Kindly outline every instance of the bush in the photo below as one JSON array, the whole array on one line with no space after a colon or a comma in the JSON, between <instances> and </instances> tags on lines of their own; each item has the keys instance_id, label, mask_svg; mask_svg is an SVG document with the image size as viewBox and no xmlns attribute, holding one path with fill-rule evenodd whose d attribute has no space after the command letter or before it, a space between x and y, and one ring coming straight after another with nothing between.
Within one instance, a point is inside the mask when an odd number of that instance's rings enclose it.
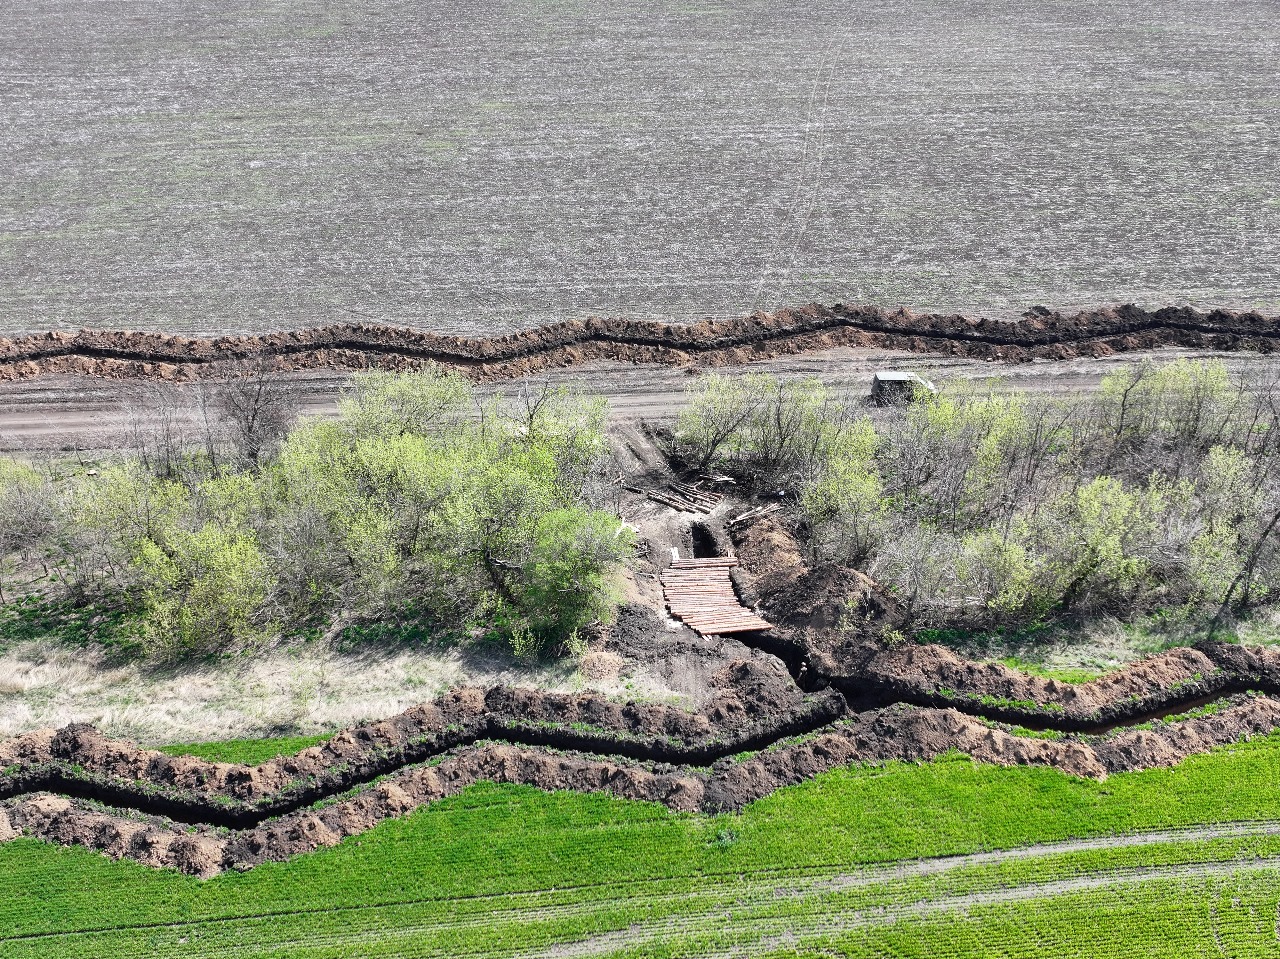
<instances>
[{"instance_id":1,"label":"bush","mask_svg":"<svg viewBox=\"0 0 1280 959\"><path fill-rule=\"evenodd\" d=\"M798 491L811 481L842 443L846 433L857 421L849 404L833 397L820 381L812 378L784 380L769 375L753 374L732 377L714 373L700 378L691 389L689 405L680 413L673 436L673 452L694 469L714 467L732 472L752 485L777 487Z\"/></svg>"},{"instance_id":2,"label":"bush","mask_svg":"<svg viewBox=\"0 0 1280 959\"><path fill-rule=\"evenodd\" d=\"M717 462L731 462L737 455L743 442L742 433L753 408L753 395L759 382L758 378L711 373L703 376L689 390L689 401L678 417L673 439L674 452L694 469L702 470Z\"/></svg>"},{"instance_id":3,"label":"bush","mask_svg":"<svg viewBox=\"0 0 1280 959\"><path fill-rule=\"evenodd\" d=\"M216 652L243 647L263 637L271 628L261 620L262 608L275 584L270 568L252 533L208 523L197 532L173 531L162 546L150 540L141 541L135 561L145 620L143 639L148 651L167 657Z\"/></svg>"},{"instance_id":4,"label":"bush","mask_svg":"<svg viewBox=\"0 0 1280 959\"><path fill-rule=\"evenodd\" d=\"M815 552L822 557L857 566L865 564L881 546L891 505L884 494L883 486L874 459L879 440L871 424L864 420L845 432L818 475L802 492L802 509L812 529Z\"/></svg>"},{"instance_id":5,"label":"bush","mask_svg":"<svg viewBox=\"0 0 1280 959\"><path fill-rule=\"evenodd\" d=\"M5 585L10 557L15 553L30 561L32 552L51 531L53 517L47 480L40 472L24 463L0 457L0 604L5 601Z\"/></svg>"},{"instance_id":6,"label":"bush","mask_svg":"<svg viewBox=\"0 0 1280 959\"><path fill-rule=\"evenodd\" d=\"M277 448L261 444L242 472L191 469L158 476L137 458L61 484L55 530L40 541L72 596L117 596L141 610L145 645L152 654L169 656L243 648L281 630L303 631L347 612L371 619L412 609L415 617L451 628L498 618L517 636L531 635L548 648L566 649L583 628L612 611L614 571L631 554L632 540L615 515L592 507L606 451L604 402L549 388L515 402L478 405L468 383L455 375L432 369L415 374L368 373L354 377L335 422L307 422L291 430ZM11 489L43 478L5 465L0 473L0 499ZM13 538L0 544L0 562L13 552Z\"/></svg>"},{"instance_id":7,"label":"bush","mask_svg":"<svg viewBox=\"0 0 1280 959\"><path fill-rule=\"evenodd\" d=\"M1233 587L1251 603L1274 596L1280 573L1280 548L1268 520L1280 507L1275 456L1280 425L1277 383L1255 380L1232 382L1221 363L1180 361L1163 367L1145 366L1110 374L1094 397L1065 401L998 392L992 385L959 384L901 409L880 411L877 423L846 415L819 445L812 474L800 487L816 558L859 566L885 582L920 624L984 610L993 617L1039 618L1049 614L1125 613L1158 607L1215 608Z\"/></svg>"}]
</instances>

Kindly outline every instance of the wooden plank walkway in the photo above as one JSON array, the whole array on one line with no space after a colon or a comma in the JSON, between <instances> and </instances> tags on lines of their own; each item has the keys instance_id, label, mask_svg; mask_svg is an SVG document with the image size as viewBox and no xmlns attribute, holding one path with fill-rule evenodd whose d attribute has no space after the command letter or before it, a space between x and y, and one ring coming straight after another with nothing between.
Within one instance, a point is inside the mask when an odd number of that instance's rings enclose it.
<instances>
[{"instance_id":1,"label":"wooden plank walkway","mask_svg":"<svg viewBox=\"0 0 1280 959\"><path fill-rule=\"evenodd\" d=\"M770 624L741 605L734 592L729 571L738 561L730 558L678 559L660 575L665 597L672 614L701 635L735 633L770 629Z\"/></svg>"}]
</instances>

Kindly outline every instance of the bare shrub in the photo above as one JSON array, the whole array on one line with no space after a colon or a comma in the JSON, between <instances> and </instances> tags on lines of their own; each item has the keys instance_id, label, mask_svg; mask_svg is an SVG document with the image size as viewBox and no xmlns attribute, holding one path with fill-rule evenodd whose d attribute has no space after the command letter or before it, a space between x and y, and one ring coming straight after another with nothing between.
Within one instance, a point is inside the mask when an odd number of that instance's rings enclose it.
<instances>
[{"instance_id":1,"label":"bare shrub","mask_svg":"<svg viewBox=\"0 0 1280 959\"><path fill-rule=\"evenodd\" d=\"M220 416L225 433L240 463L255 469L276 452L299 416L299 406L296 393L265 360L250 364L241 364L231 369L227 378L209 389L211 405ZM206 428L206 436L213 432Z\"/></svg>"},{"instance_id":2,"label":"bare shrub","mask_svg":"<svg viewBox=\"0 0 1280 959\"><path fill-rule=\"evenodd\" d=\"M163 382L142 381L130 385L125 394L123 402L129 448L145 468L155 476L165 479L179 477L186 465L186 453L194 448L205 449L208 420L194 391Z\"/></svg>"}]
</instances>

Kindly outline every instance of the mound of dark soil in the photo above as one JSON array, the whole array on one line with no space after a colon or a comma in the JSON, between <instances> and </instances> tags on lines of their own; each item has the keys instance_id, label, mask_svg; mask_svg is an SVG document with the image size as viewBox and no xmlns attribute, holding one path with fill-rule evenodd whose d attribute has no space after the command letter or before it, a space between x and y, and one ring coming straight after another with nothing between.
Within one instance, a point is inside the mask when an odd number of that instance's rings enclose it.
<instances>
[{"instance_id":1,"label":"mound of dark soil","mask_svg":"<svg viewBox=\"0 0 1280 959\"><path fill-rule=\"evenodd\" d=\"M353 324L263 335L204 339L135 332L83 330L75 334L57 332L0 340L0 379L23 379L41 375L74 373L123 378L187 379L223 374L225 361L268 360L278 369L383 367L402 370L436 362L461 370L475 378L520 376L545 368L602 360L675 364L738 364L770 356L843 346L873 346L1016 362L1109 354L1172 345L1223 350L1274 351L1280 342L1274 322L1258 314L1216 310L1206 313L1182 307L1147 311L1131 305L1065 316L1045 310L1034 311L1017 323L939 314L888 313L878 308L812 305L725 322L713 321L684 325L614 319L570 321L497 337L472 339L369 324Z\"/></svg>"},{"instance_id":2,"label":"mound of dark soil","mask_svg":"<svg viewBox=\"0 0 1280 959\"><path fill-rule=\"evenodd\" d=\"M973 714L1039 728L1090 731L1181 710L1198 703L1247 691L1280 692L1280 651L1265 647L1239 647L1221 643L1171 649L1079 685L1021 673L999 663L970 661L943 647L908 643L888 646L872 637L841 638L830 632L806 637L812 670L843 692L855 708L870 703L905 702L935 706L949 705Z\"/></svg>"},{"instance_id":3,"label":"mound of dark soil","mask_svg":"<svg viewBox=\"0 0 1280 959\"><path fill-rule=\"evenodd\" d=\"M903 614L893 597L859 571L832 566L769 566L773 550L788 558L800 552L779 525L761 522L734 538L742 552L744 573L765 616L776 624L777 644L789 651L789 661L800 665L809 688L826 683L840 689L856 710L897 702L954 708L995 719L1037 727L1087 731L1174 711L1200 701L1250 690L1280 692L1280 652L1270 648L1211 644L1170 650L1079 685L1027 675L998 663L971 661L944 647L902 641Z\"/></svg>"},{"instance_id":4,"label":"mound of dark soil","mask_svg":"<svg viewBox=\"0 0 1280 959\"><path fill-rule=\"evenodd\" d=\"M568 695L499 687L486 691L464 688L380 722L340 732L324 744L254 766L210 762L191 756L172 756L108 739L90 725L71 725L55 733L41 731L0 743L0 797L46 790L136 808L189 822L239 827L294 810L406 766L483 739L594 752L650 761L698 764L824 725L844 713L844 698L834 690L808 696L799 690L775 659L759 654L722 663L709 679L710 695L701 711L689 712L671 706L616 702L597 695Z\"/></svg>"},{"instance_id":5,"label":"mound of dark soil","mask_svg":"<svg viewBox=\"0 0 1280 959\"><path fill-rule=\"evenodd\" d=\"M916 762L931 759L954 750L970 755L975 761L1001 765L1049 765L1071 775L1100 779L1111 773L1174 765L1188 756L1270 732L1280 726L1280 701L1261 697L1244 699L1220 712L1172 723L1154 723L1151 729L1130 730L1108 737L1082 737L1053 740L1013 735L953 709L918 708L901 705L863 713L813 738L761 753L742 762L718 764L714 778L707 784L704 805L707 810L736 809L785 785L795 784L843 764L894 761Z\"/></svg>"},{"instance_id":6,"label":"mound of dark soil","mask_svg":"<svg viewBox=\"0 0 1280 959\"><path fill-rule=\"evenodd\" d=\"M620 606L616 621L609 629L605 650L621 658L630 671L640 665L660 677L668 687L687 696L699 711L707 711L709 700L723 693L722 681L718 677L737 662L746 661L752 664L753 674L770 677L775 696L799 698L803 695L790 679L782 662L772 654L746 645L734 637L701 636L684 626L671 627L653 608L633 603Z\"/></svg>"},{"instance_id":7,"label":"mound of dark soil","mask_svg":"<svg viewBox=\"0 0 1280 959\"><path fill-rule=\"evenodd\" d=\"M766 516L740 526L731 531L732 544L740 565L733 571L735 585L744 601L755 606L784 589L807 570L802 544L794 533L771 516Z\"/></svg>"},{"instance_id":8,"label":"mound of dark soil","mask_svg":"<svg viewBox=\"0 0 1280 959\"><path fill-rule=\"evenodd\" d=\"M837 632L858 637L882 637L902 625L904 618L896 601L881 587L864 574L854 569L828 564L809 569L781 584L781 588L765 591L767 584L763 580L756 586L761 592L761 607L771 621L804 634Z\"/></svg>"},{"instance_id":9,"label":"mound of dark soil","mask_svg":"<svg viewBox=\"0 0 1280 959\"><path fill-rule=\"evenodd\" d=\"M158 817L119 813L60 796L39 793L0 806L0 842L21 835L96 849L115 858L124 857L201 876L287 858L325 847L481 781L530 785L543 789L604 792L623 798L660 802L679 812L736 810L772 791L848 763L920 762L957 750L986 763L1050 765L1072 775L1102 778L1113 772L1174 764L1189 755L1280 728L1280 703L1266 698L1247 698L1215 714L1104 737L1082 737L1053 740L1017 736L954 710L897 706L860 714L806 739L765 750L742 760L726 759L705 770L622 762L598 757L497 743L468 746L432 765L407 768L357 794L321 808L299 810L248 829L232 831L183 827Z\"/></svg>"}]
</instances>

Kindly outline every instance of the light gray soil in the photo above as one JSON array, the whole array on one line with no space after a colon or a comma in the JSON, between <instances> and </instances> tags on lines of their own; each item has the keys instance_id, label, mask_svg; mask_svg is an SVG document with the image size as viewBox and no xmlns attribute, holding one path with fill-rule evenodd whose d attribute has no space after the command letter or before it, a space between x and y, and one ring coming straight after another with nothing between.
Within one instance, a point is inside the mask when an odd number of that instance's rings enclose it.
<instances>
[{"instance_id":1,"label":"light gray soil","mask_svg":"<svg viewBox=\"0 0 1280 959\"><path fill-rule=\"evenodd\" d=\"M738 0L709 4L371 0L254 2L10 0L0 47L0 332L92 326L230 332L366 318L470 334L596 314L681 320L818 300L1011 314L1039 302L1063 309L1119 301L1276 310L1280 227L1275 75L1280 29L1272 0L1105 0L1087 5L1049 0L976 3Z\"/></svg>"}]
</instances>

